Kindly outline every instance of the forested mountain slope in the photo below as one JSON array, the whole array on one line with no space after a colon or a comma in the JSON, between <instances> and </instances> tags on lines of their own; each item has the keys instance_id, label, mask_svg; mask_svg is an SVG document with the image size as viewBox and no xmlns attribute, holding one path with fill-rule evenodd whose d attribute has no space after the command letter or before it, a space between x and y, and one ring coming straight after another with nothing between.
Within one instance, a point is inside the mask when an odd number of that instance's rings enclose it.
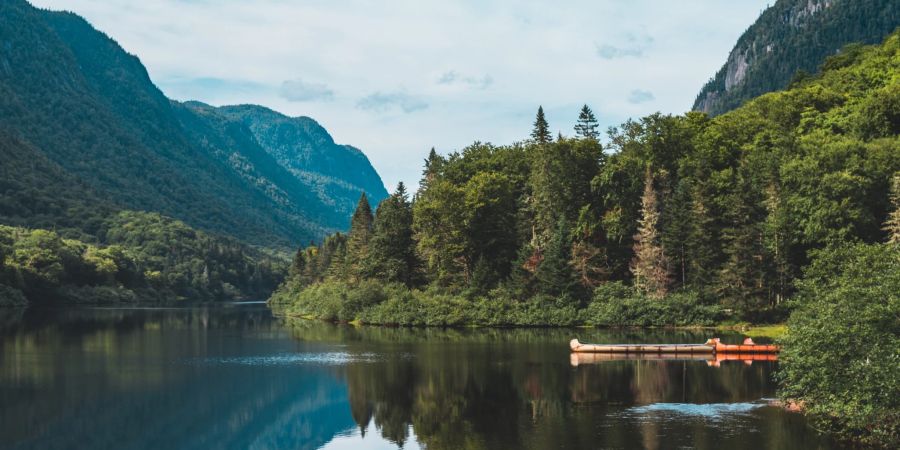
<instances>
[{"instance_id":1,"label":"forested mountain slope","mask_svg":"<svg viewBox=\"0 0 900 450\"><path fill-rule=\"evenodd\" d=\"M701 90L692 109L715 115L734 109L746 101L762 94L786 88L797 72L811 74L817 72L825 58L835 54L846 45L853 43L871 44L880 42L900 25L900 3L895 0L777 0L774 5L764 11L757 21L742 35L729 55L727 62Z\"/></svg>"},{"instance_id":2,"label":"forested mountain slope","mask_svg":"<svg viewBox=\"0 0 900 450\"><path fill-rule=\"evenodd\" d=\"M84 219L76 219L68 212L71 200L88 217L95 202L80 199L98 197L119 208L157 212L183 220L188 225L232 236L248 243L282 248L322 237L328 231L345 228L349 220L347 209L334 206L355 202L362 190L379 199L387 195L367 159L357 151L332 144L323 146L316 142L282 143L316 149L309 160L324 154L344 164L322 173L313 161L292 161L288 155L277 156L258 142L256 134L240 121L219 113L211 114L193 105L170 102L152 82L139 60L75 14L37 10L23 0L11 0L0 3L0 128L7 143L5 164L51 163L59 174L50 184L3 180L10 186L0 193L0 204L30 204L29 198L54 198L56 210L47 207L39 214L31 214L30 207L0 210L0 221L32 227L61 227L80 233ZM340 173L364 174L365 178L342 179ZM67 194L48 194L50 186L57 186ZM322 189L329 182L343 189ZM310 136L293 133L292 138L303 139Z\"/></svg>"},{"instance_id":3,"label":"forested mountain slope","mask_svg":"<svg viewBox=\"0 0 900 450\"><path fill-rule=\"evenodd\" d=\"M230 134L239 133L245 137L238 139L249 141L245 144L238 143L240 148L258 147L292 176L307 190L313 192L318 200L329 207L340 217L349 218L361 193L365 192L376 202L388 196L380 178L362 151L352 146L336 144L326 130L313 119L306 117L289 117L259 105L238 105L215 108L198 102L187 102L184 107L209 121L217 122L220 129Z\"/></svg>"}]
</instances>

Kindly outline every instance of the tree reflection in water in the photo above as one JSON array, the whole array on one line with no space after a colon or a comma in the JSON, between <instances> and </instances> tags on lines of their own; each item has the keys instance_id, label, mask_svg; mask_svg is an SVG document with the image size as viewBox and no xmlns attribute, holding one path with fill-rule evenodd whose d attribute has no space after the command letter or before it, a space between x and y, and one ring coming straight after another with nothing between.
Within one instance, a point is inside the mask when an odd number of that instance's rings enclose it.
<instances>
[{"instance_id":1,"label":"tree reflection in water","mask_svg":"<svg viewBox=\"0 0 900 450\"><path fill-rule=\"evenodd\" d=\"M702 448L822 447L827 445L798 417L768 405L766 400L774 396L773 361L757 361L750 365L740 361L628 360L599 360L573 367L567 346L572 330L532 329L493 330L423 329L329 326L307 321L288 321L297 339L342 342L351 353L376 352L381 356L375 361L345 365L351 413L361 431L373 423L385 438L401 446L413 438L428 449L535 448L656 448L680 445ZM705 334L679 331L642 331L578 330L599 342L695 342L705 340ZM696 414L696 409L677 405L709 405L723 405L707 415ZM643 405L655 405L646 411L634 407Z\"/></svg>"}]
</instances>

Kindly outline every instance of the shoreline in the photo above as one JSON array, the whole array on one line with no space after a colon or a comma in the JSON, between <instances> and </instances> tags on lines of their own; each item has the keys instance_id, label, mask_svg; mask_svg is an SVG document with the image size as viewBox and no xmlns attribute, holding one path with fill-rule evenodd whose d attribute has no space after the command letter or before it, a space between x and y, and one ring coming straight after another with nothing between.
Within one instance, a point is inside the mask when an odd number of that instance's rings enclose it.
<instances>
[{"instance_id":1,"label":"shoreline","mask_svg":"<svg viewBox=\"0 0 900 450\"><path fill-rule=\"evenodd\" d=\"M682 326L676 325L654 326L626 325L618 326L596 325L556 325L552 324L532 325L492 325L470 324L442 325L420 325L368 323L358 320L347 321L343 320L332 320L320 318L309 314L279 313L270 307L274 316L303 320L324 322L339 325L348 325L356 327L407 328L476 329L480 328L491 329L617 329L626 329L689 330L711 330L737 332L750 337L760 337L776 339L786 333L787 327L785 323L771 324L755 324L743 323L733 325L729 324L711 325L694 325Z\"/></svg>"}]
</instances>

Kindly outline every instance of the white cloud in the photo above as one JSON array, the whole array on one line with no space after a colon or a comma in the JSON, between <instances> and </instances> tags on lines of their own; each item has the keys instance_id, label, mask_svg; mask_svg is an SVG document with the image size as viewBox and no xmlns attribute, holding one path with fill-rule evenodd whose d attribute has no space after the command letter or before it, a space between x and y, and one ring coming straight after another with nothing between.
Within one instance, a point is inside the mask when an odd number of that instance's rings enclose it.
<instances>
[{"instance_id":1,"label":"white cloud","mask_svg":"<svg viewBox=\"0 0 900 450\"><path fill-rule=\"evenodd\" d=\"M321 101L328 101L334 99L334 91L324 84L320 83L307 82L301 79L288 80L283 82L279 90L279 95L286 100L294 102Z\"/></svg>"},{"instance_id":2,"label":"white cloud","mask_svg":"<svg viewBox=\"0 0 900 450\"><path fill-rule=\"evenodd\" d=\"M437 84L444 85L459 85L474 89L486 89L494 82L493 78L488 74L478 77L479 76L463 75L453 70L445 72L437 79Z\"/></svg>"},{"instance_id":3,"label":"white cloud","mask_svg":"<svg viewBox=\"0 0 900 450\"><path fill-rule=\"evenodd\" d=\"M398 109L405 113L410 113L428 108L427 103L402 91L395 91L386 93L380 92L373 93L364 97L357 102L357 107L363 110L377 112L383 112Z\"/></svg>"},{"instance_id":4,"label":"white cloud","mask_svg":"<svg viewBox=\"0 0 900 450\"><path fill-rule=\"evenodd\" d=\"M536 106L542 103L553 131L569 135L582 103L591 105L603 127L657 111L677 114L688 110L700 88L722 65L736 40L771 0L665 2L650 0L619 1L575 0L550 6L539 0L464 2L409 0L373 2L363 0L290 2L282 0L234 1L132 0L31 0L38 7L72 10L118 41L128 51L139 56L153 79L167 95L180 99L194 99L213 104L258 103L293 116L304 115L317 119L340 142L363 148L391 190L400 179L414 186L421 173L421 162L432 146L443 152L459 149L476 140L505 143L528 137ZM302 73L302 89L284 97L284 80L296 80ZM653 99L632 104L629 93L635 90L652 91ZM313 91L331 101L313 101Z\"/></svg>"},{"instance_id":5,"label":"white cloud","mask_svg":"<svg viewBox=\"0 0 900 450\"><path fill-rule=\"evenodd\" d=\"M638 104L653 101L655 97L652 92L639 89L635 89L630 92L628 99L629 103Z\"/></svg>"},{"instance_id":6,"label":"white cloud","mask_svg":"<svg viewBox=\"0 0 900 450\"><path fill-rule=\"evenodd\" d=\"M614 46L609 44L596 44L596 52L601 58L609 60L614 59L628 57L640 57L644 56L644 52L649 49L653 42L653 38L649 35L644 33L638 34L631 32L627 32L622 38L622 44L618 46Z\"/></svg>"}]
</instances>

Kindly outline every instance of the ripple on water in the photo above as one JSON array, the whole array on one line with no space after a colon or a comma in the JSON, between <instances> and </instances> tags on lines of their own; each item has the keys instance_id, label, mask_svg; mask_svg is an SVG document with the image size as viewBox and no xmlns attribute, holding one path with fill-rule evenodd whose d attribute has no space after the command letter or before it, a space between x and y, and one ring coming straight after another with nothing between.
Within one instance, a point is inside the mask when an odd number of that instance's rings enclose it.
<instances>
[{"instance_id":1,"label":"ripple on water","mask_svg":"<svg viewBox=\"0 0 900 450\"><path fill-rule=\"evenodd\" d=\"M312 364L317 365L340 365L359 362L375 362L379 360L378 356L372 353L327 352L320 353L291 353L268 355L248 356L195 358L187 360L188 364L205 365L228 365L251 366L282 366Z\"/></svg>"},{"instance_id":2,"label":"ripple on water","mask_svg":"<svg viewBox=\"0 0 900 450\"><path fill-rule=\"evenodd\" d=\"M697 418L714 421L728 420L740 416L745 416L757 409L768 406L769 402L764 399L752 402L695 404L689 403L657 403L629 408L623 412L624 416L640 418L659 418L663 417L680 418Z\"/></svg>"}]
</instances>

